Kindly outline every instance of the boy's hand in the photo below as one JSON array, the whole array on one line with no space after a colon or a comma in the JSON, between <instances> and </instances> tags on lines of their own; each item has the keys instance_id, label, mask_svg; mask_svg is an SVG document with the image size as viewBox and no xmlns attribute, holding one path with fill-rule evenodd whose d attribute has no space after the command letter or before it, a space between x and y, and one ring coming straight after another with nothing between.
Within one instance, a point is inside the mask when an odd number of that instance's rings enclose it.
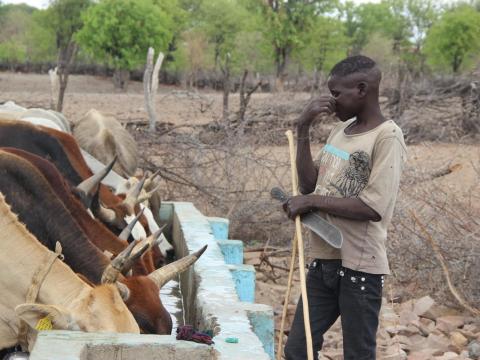
<instances>
[{"instance_id":1,"label":"boy's hand","mask_svg":"<svg viewBox=\"0 0 480 360\"><path fill-rule=\"evenodd\" d=\"M308 212L312 210L310 201L310 197L306 195L300 195L296 196L292 196L283 204L283 208L287 215L291 219L295 219L296 215L301 215Z\"/></svg>"},{"instance_id":2,"label":"boy's hand","mask_svg":"<svg viewBox=\"0 0 480 360\"><path fill-rule=\"evenodd\" d=\"M309 102L304 109L297 122L297 126L301 127L306 126L310 126L313 120L320 114L325 114L329 115L335 113L335 98L331 96L322 96Z\"/></svg>"}]
</instances>

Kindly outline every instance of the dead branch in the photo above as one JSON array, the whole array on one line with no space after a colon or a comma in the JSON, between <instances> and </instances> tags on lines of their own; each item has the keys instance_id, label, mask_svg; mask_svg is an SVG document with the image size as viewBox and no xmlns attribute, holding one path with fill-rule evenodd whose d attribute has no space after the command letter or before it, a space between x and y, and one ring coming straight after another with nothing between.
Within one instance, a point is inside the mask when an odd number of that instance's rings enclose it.
<instances>
[{"instance_id":1,"label":"dead branch","mask_svg":"<svg viewBox=\"0 0 480 360\"><path fill-rule=\"evenodd\" d=\"M414 211L410 211L410 215L414 220L420 227L422 231L432 248L441 266L449 288L450 292L459 303L459 304L472 313L478 316L480 315L480 310L477 309L469 305L458 292L452 283L449 271L444 258L441 253L440 249L436 243L433 238L427 230L424 224L419 220Z\"/></svg>"}]
</instances>

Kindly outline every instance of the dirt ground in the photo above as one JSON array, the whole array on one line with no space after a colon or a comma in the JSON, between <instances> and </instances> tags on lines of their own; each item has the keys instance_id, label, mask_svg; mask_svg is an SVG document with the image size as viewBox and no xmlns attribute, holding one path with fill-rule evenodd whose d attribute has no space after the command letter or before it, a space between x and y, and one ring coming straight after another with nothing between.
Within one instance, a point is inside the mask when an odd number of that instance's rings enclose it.
<instances>
[{"instance_id":1,"label":"dirt ground","mask_svg":"<svg viewBox=\"0 0 480 360\"><path fill-rule=\"evenodd\" d=\"M407 222L408 210L413 209L421 214L426 222L434 220L436 215L432 209L428 210L425 200L430 194L441 195L447 205L450 201L461 202L463 208L469 208L477 214L480 208L478 200L479 186L480 145L476 143L445 143L437 141L430 141L408 146L408 163L405 168L394 223ZM145 110L142 83L131 82L126 93L116 92L110 79L90 76L71 76L64 102L64 114L73 123L80 119L89 109L94 108L104 113L111 114L128 127L138 141L141 153L147 157L151 153L158 157L170 155L168 149L159 150L155 148L159 142L176 141L167 135L162 135L154 140L143 136L143 131L131 124L147 122L147 115ZM196 126L204 129L221 121L222 107L222 94L209 91L188 91L175 87L161 86L155 102L160 121L170 129L176 128L179 135L191 133ZM245 253L246 262L257 266L257 302L271 304L280 315L286 285L288 262L288 243L267 248L267 262L262 258L264 242L256 242L251 239L243 238L249 245L261 249ZM23 107L39 107L48 108L50 103L50 88L48 75L0 73L0 104L11 99ZM275 128L277 119L283 116L293 117L309 99L309 93L272 94L253 94L251 104L251 114L268 117L266 129ZM262 188L267 189L280 181L284 181L284 187L289 185L288 149L284 140L279 141L279 146L274 141L254 147L252 151L261 152L265 158L283 161L283 166L267 176L262 174ZM195 189L189 192L170 191L176 184L169 184L169 191L164 192L167 200L193 201L208 216L224 216L233 213L240 207L241 201L223 208L206 205L195 193ZM400 276L392 289L392 283L386 283L392 298L418 288L425 292L427 288L418 284L421 280L415 281L417 275L414 271L406 282ZM294 287L289 308L289 315L293 314L299 292L298 281L294 281ZM243 185L243 191L254 191L259 185L254 181ZM231 94L231 106L233 110L238 109L238 94ZM327 133L331 123L319 126L321 136ZM397 242L409 237L394 235ZM416 116L424 116L425 109L420 109ZM448 117L442 109L442 122ZM254 225L244 223L236 226L249 227ZM314 152L320 148L320 143L313 146ZM443 275L436 264L439 279ZM282 133L274 133L273 137L282 137ZM392 232L396 235L397 229L394 225ZM401 283L405 286L401 289L396 288ZM430 256L430 263L434 262L434 257ZM231 181L226 176L223 181ZM410 111L407 116L413 116ZM194 161L190 166L196 166ZM291 231L292 227L285 230Z\"/></svg>"}]
</instances>

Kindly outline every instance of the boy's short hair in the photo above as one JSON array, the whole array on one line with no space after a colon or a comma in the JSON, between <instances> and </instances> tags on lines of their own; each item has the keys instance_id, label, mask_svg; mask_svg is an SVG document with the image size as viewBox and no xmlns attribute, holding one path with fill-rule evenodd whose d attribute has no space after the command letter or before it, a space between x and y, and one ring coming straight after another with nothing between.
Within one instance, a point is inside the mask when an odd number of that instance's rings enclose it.
<instances>
[{"instance_id":1,"label":"boy's short hair","mask_svg":"<svg viewBox=\"0 0 480 360\"><path fill-rule=\"evenodd\" d=\"M372 69L377 65L375 61L370 58L366 56L360 55L348 57L347 58L339 62L334 66L330 72L330 76L336 76L343 77L354 73L361 72L367 72Z\"/></svg>"}]
</instances>

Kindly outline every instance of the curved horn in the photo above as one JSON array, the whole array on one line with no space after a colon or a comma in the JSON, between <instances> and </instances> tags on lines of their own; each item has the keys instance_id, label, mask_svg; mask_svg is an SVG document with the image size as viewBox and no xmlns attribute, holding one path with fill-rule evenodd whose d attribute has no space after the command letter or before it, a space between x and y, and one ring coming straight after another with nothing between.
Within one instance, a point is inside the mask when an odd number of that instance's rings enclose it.
<instances>
[{"instance_id":1,"label":"curved horn","mask_svg":"<svg viewBox=\"0 0 480 360\"><path fill-rule=\"evenodd\" d=\"M128 301L128 300L130 297L130 289L124 284L120 282L116 281L115 284L118 290L120 295L124 302Z\"/></svg>"},{"instance_id":2,"label":"curved horn","mask_svg":"<svg viewBox=\"0 0 480 360\"><path fill-rule=\"evenodd\" d=\"M117 159L116 155L111 162L107 166L97 173L93 175L76 186L76 191L86 197L91 197L92 193L104 178L106 177L113 167Z\"/></svg>"},{"instance_id":3,"label":"curved horn","mask_svg":"<svg viewBox=\"0 0 480 360\"><path fill-rule=\"evenodd\" d=\"M165 283L174 278L178 274L184 271L195 262L196 262L206 249L208 245L206 245L196 252L156 270L148 275L149 278L156 283L156 284L160 289Z\"/></svg>"},{"instance_id":4,"label":"curved horn","mask_svg":"<svg viewBox=\"0 0 480 360\"><path fill-rule=\"evenodd\" d=\"M149 189L152 184L155 177L159 175L160 171L160 169L159 169L156 171L146 179L146 181L144 185L145 189Z\"/></svg>"},{"instance_id":5,"label":"curved horn","mask_svg":"<svg viewBox=\"0 0 480 360\"><path fill-rule=\"evenodd\" d=\"M134 266L135 262L139 260L144 253L150 248L150 244L146 241L145 241L141 248L126 260L126 261L123 265L122 271L121 271L124 275L128 273L132 268Z\"/></svg>"},{"instance_id":6,"label":"curved horn","mask_svg":"<svg viewBox=\"0 0 480 360\"><path fill-rule=\"evenodd\" d=\"M151 241L151 247L157 246L165 239L162 237L161 236L166 226L166 224L162 226L160 226L162 227L153 234L151 236L153 239L153 241Z\"/></svg>"},{"instance_id":7,"label":"curved horn","mask_svg":"<svg viewBox=\"0 0 480 360\"><path fill-rule=\"evenodd\" d=\"M135 225L143 214L144 210L144 208L142 208L138 214L136 216L122 231L118 237L119 239L127 241Z\"/></svg>"},{"instance_id":8,"label":"curved horn","mask_svg":"<svg viewBox=\"0 0 480 360\"><path fill-rule=\"evenodd\" d=\"M117 216L114 210L104 207L101 204L95 212L98 217L101 221L111 225L115 225L117 228L121 229L125 227L126 225L125 221L122 219L117 218Z\"/></svg>"},{"instance_id":9,"label":"curved horn","mask_svg":"<svg viewBox=\"0 0 480 360\"><path fill-rule=\"evenodd\" d=\"M101 283L114 283L123 269L136 244L136 241L131 242L121 253L117 255L105 269L102 275Z\"/></svg>"},{"instance_id":10,"label":"curved horn","mask_svg":"<svg viewBox=\"0 0 480 360\"><path fill-rule=\"evenodd\" d=\"M136 204L138 198L145 182L146 181L146 177L144 176L141 181L140 181L128 192L124 201L122 202L133 209Z\"/></svg>"},{"instance_id":11,"label":"curved horn","mask_svg":"<svg viewBox=\"0 0 480 360\"><path fill-rule=\"evenodd\" d=\"M146 193L146 194L139 197L138 198L136 201L136 204L139 204L145 201L150 199L153 194L159 189L161 185L159 183L154 189Z\"/></svg>"}]
</instances>

